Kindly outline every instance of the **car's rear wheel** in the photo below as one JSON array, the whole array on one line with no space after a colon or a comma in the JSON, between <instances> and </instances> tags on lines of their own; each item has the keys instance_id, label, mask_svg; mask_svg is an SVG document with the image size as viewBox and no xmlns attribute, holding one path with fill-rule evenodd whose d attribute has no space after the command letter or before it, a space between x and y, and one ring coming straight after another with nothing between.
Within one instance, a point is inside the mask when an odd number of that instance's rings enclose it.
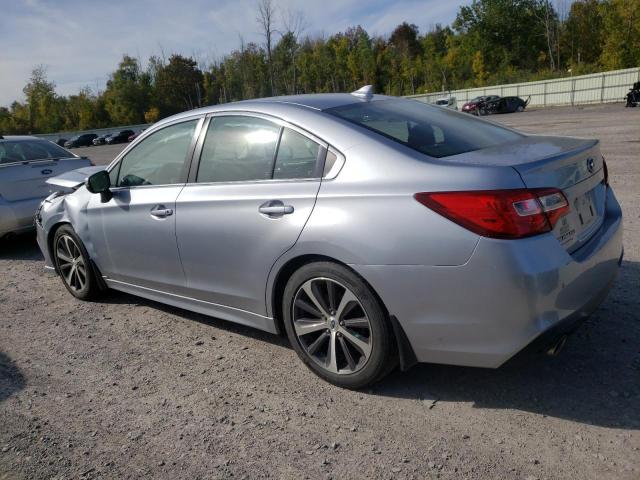
<instances>
[{"instance_id":1,"label":"car's rear wheel","mask_svg":"<svg viewBox=\"0 0 640 480\"><path fill-rule=\"evenodd\" d=\"M283 310L285 327L290 341L300 358L316 374L334 384L348 388L360 388L380 380L389 371L392 360L392 335L386 313L369 286L353 272L337 263L319 262L303 266L291 276L285 288L283 299Z\"/></svg>"},{"instance_id":2,"label":"car's rear wheel","mask_svg":"<svg viewBox=\"0 0 640 480\"><path fill-rule=\"evenodd\" d=\"M518 105L516 109L517 112L523 112L524 110L524 106L520 105Z\"/></svg>"},{"instance_id":3,"label":"car's rear wheel","mask_svg":"<svg viewBox=\"0 0 640 480\"><path fill-rule=\"evenodd\" d=\"M88 300L95 297L99 291L98 283L90 262L89 256L82 242L70 225L64 225L55 232L53 243L53 253L56 269L68 291L77 298L84 300Z\"/></svg>"}]
</instances>

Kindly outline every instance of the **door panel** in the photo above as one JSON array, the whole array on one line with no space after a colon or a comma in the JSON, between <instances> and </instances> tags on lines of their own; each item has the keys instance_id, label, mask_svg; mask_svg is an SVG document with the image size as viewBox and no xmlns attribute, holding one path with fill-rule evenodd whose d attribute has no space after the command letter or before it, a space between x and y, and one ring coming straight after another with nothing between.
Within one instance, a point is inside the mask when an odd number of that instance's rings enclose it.
<instances>
[{"instance_id":1,"label":"door panel","mask_svg":"<svg viewBox=\"0 0 640 480\"><path fill-rule=\"evenodd\" d=\"M121 189L113 190L113 198L103 204L100 195L92 195L87 208L88 225L95 253L95 260L102 274L112 279L155 289L175 291L184 288L185 280L177 250L175 231L176 220L175 209L176 199L183 185Z\"/></svg>"},{"instance_id":2,"label":"door panel","mask_svg":"<svg viewBox=\"0 0 640 480\"><path fill-rule=\"evenodd\" d=\"M313 209L320 184L320 179L296 181L214 184L188 184L179 195L176 205L176 227L179 251L187 281L188 295L206 301L248 311L266 316L265 291L269 272L278 257L294 245Z\"/></svg>"}]
</instances>

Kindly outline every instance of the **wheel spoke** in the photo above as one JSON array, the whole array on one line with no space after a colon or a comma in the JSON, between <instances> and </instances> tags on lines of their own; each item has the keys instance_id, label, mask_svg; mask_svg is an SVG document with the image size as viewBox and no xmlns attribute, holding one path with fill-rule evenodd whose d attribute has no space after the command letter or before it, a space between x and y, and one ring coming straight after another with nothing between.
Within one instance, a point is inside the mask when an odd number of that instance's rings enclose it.
<instances>
[{"instance_id":1,"label":"wheel spoke","mask_svg":"<svg viewBox=\"0 0 640 480\"><path fill-rule=\"evenodd\" d=\"M63 253L61 249L60 248L57 252L57 256L59 260L61 260L66 263L70 263L74 260L64 253Z\"/></svg>"},{"instance_id":2,"label":"wheel spoke","mask_svg":"<svg viewBox=\"0 0 640 480\"><path fill-rule=\"evenodd\" d=\"M338 369L337 363L336 340L336 336L335 332L331 332L330 337L329 346L329 350L327 354L326 368L333 373L337 373Z\"/></svg>"},{"instance_id":3,"label":"wheel spoke","mask_svg":"<svg viewBox=\"0 0 640 480\"><path fill-rule=\"evenodd\" d=\"M314 354L315 354L322 345L328 338L329 340L329 334L325 333L319 335L317 339L309 345L308 350L309 354L313 355Z\"/></svg>"},{"instance_id":4,"label":"wheel spoke","mask_svg":"<svg viewBox=\"0 0 640 480\"><path fill-rule=\"evenodd\" d=\"M340 303L336 311L335 317L339 320L341 320L358 304L358 300L352 292L347 289L345 289L344 293L340 301Z\"/></svg>"},{"instance_id":5,"label":"wheel spoke","mask_svg":"<svg viewBox=\"0 0 640 480\"><path fill-rule=\"evenodd\" d=\"M311 319L303 318L295 320L294 324L294 328L298 336L304 335L322 330L326 330L327 326L326 322L322 321L318 321L318 319Z\"/></svg>"},{"instance_id":6,"label":"wheel spoke","mask_svg":"<svg viewBox=\"0 0 640 480\"><path fill-rule=\"evenodd\" d=\"M353 358L349 349L345 341L343 336L340 336L339 339L340 344L344 355L351 370L354 371L356 367L356 363Z\"/></svg>"},{"instance_id":7,"label":"wheel spoke","mask_svg":"<svg viewBox=\"0 0 640 480\"><path fill-rule=\"evenodd\" d=\"M72 283L73 277L75 273L76 267L76 265L72 265L69 271L69 272L65 278L66 278L67 283L69 286L73 286Z\"/></svg>"},{"instance_id":8,"label":"wheel spoke","mask_svg":"<svg viewBox=\"0 0 640 480\"><path fill-rule=\"evenodd\" d=\"M343 322L345 327L354 328L370 328L369 320L365 317L359 317L361 318L344 319Z\"/></svg>"},{"instance_id":9,"label":"wheel spoke","mask_svg":"<svg viewBox=\"0 0 640 480\"><path fill-rule=\"evenodd\" d=\"M332 281L328 281L326 282L327 288L328 300L329 304L328 307L331 313L336 311L336 289L337 285L333 282Z\"/></svg>"},{"instance_id":10,"label":"wheel spoke","mask_svg":"<svg viewBox=\"0 0 640 480\"><path fill-rule=\"evenodd\" d=\"M324 316L328 316L329 313L323 302L320 299L319 295L317 295L317 289L313 289L313 281L311 281L306 283L303 287L304 292L306 293L308 297L313 303L320 313L321 311L320 317Z\"/></svg>"},{"instance_id":11,"label":"wheel spoke","mask_svg":"<svg viewBox=\"0 0 640 480\"><path fill-rule=\"evenodd\" d=\"M368 359L370 352L371 348L368 342L362 340L352 333L347 330L343 329L342 328L341 332L346 340L354 346Z\"/></svg>"},{"instance_id":12,"label":"wheel spoke","mask_svg":"<svg viewBox=\"0 0 640 480\"><path fill-rule=\"evenodd\" d=\"M312 305L300 298L295 299L295 305L299 308L319 319L323 317L322 313Z\"/></svg>"}]
</instances>

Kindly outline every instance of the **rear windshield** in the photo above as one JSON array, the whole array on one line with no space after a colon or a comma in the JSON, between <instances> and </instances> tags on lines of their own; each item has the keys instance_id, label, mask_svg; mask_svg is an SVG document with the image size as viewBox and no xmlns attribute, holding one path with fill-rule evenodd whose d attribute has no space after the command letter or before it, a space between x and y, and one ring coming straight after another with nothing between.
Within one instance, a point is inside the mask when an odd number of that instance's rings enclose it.
<instances>
[{"instance_id":1,"label":"rear windshield","mask_svg":"<svg viewBox=\"0 0 640 480\"><path fill-rule=\"evenodd\" d=\"M28 161L39 160L62 158L71 158L75 156L63 148L51 142L43 140L23 140L19 141L0 141L0 164Z\"/></svg>"},{"instance_id":2,"label":"rear windshield","mask_svg":"<svg viewBox=\"0 0 640 480\"><path fill-rule=\"evenodd\" d=\"M475 118L469 115L455 112L449 109L442 109L419 102L407 100L381 100L363 103L359 103L327 109L326 112L366 128L431 157L441 158L507 143L521 138L520 134Z\"/></svg>"}]
</instances>

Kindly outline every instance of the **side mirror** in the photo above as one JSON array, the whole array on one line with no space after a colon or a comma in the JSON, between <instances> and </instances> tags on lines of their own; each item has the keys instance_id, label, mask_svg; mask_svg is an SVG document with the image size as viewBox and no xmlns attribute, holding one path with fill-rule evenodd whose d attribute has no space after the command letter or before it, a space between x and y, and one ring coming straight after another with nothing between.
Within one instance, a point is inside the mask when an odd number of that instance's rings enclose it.
<instances>
[{"instance_id":1,"label":"side mirror","mask_svg":"<svg viewBox=\"0 0 640 480\"><path fill-rule=\"evenodd\" d=\"M111 183L109 174L105 170L101 170L88 177L85 183L87 190L92 193L99 193L101 196L101 200L103 203L111 200L112 196L110 189Z\"/></svg>"},{"instance_id":2,"label":"side mirror","mask_svg":"<svg viewBox=\"0 0 640 480\"><path fill-rule=\"evenodd\" d=\"M110 187L110 179L109 175L104 169L95 173L88 177L85 183L87 190L92 193L102 193L108 191Z\"/></svg>"}]
</instances>

